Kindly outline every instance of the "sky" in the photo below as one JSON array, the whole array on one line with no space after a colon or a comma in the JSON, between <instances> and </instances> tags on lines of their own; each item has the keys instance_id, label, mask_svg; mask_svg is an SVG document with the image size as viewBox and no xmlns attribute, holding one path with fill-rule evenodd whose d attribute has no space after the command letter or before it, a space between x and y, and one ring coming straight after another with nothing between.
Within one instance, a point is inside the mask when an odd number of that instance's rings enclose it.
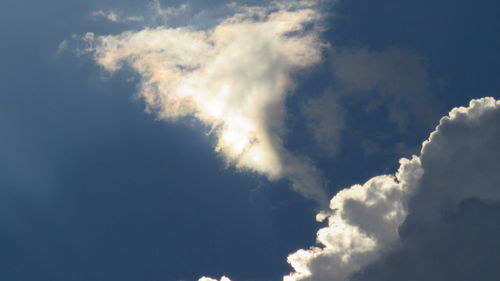
<instances>
[{"instance_id":1,"label":"sky","mask_svg":"<svg viewBox=\"0 0 500 281\"><path fill-rule=\"evenodd\" d=\"M500 125L500 26L498 1L485 0L472 4L468 1L354 0L224 1L177 0L25 1L2 0L0 4L0 270L0 281L285 281L498 280L500 276Z\"/></svg>"}]
</instances>

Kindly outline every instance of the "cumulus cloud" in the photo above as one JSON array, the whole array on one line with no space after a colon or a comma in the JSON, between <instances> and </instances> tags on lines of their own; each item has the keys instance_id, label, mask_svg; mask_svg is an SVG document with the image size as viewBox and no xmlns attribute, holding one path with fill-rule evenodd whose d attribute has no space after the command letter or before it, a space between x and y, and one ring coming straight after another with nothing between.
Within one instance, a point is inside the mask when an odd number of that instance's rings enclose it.
<instances>
[{"instance_id":1,"label":"cumulus cloud","mask_svg":"<svg viewBox=\"0 0 500 281\"><path fill-rule=\"evenodd\" d=\"M175 120L181 117L192 116L208 126L217 139L216 151L220 153L227 163L239 169L265 174L271 180L285 177L292 181L294 189L325 206L327 202L320 173L309 159L293 154L285 148L283 139L286 132L285 120L286 114L285 99L294 89L294 74L320 61L324 45L319 39L321 14L315 9L312 1L275 2L267 7L237 6L235 14L221 21L215 28L208 30L196 30L190 27L168 28L163 26L135 31L129 31L116 35L97 36L86 34L86 40L97 63L109 72L115 72L127 64L141 76L139 95L145 100L148 111L156 113L160 119ZM160 11L165 11L157 1Z\"/></svg>"},{"instance_id":2,"label":"cumulus cloud","mask_svg":"<svg viewBox=\"0 0 500 281\"><path fill-rule=\"evenodd\" d=\"M453 110L447 118L442 119L439 127L425 144L421 156L422 165L425 169L425 175L421 181L419 191L411 200L409 205L408 216L400 228L401 248L378 260L353 276L353 280L496 280L500 274L498 266L500 242L498 238L500 234L498 219L500 215L500 150L500 129L498 125L500 120L500 102L490 98L473 101L468 108L458 108Z\"/></svg>"},{"instance_id":3,"label":"cumulus cloud","mask_svg":"<svg viewBox=\"0 0 500 281\"><path fill-rule=\"evenodd\" d=\"M360 148L367 155L374 155L381 152L399 157L416 153L418 147L401 142L388 149L387 140L392 136L403 136L416 129L423 129L430 130L434 124L438 121L440 108L435 101L432 94L437 83L429 78L428 71L429 66L423 56L413 51L394 47L380 50L352 47L334 47L331 52L332 72L330 89L322 95L309 99L304 107L303 114L306 118L308 131L320 149L328 156L334 156L341 146L343 137L348 135L358 142ZM371 120L381 112L387 118L378 118L379 122L387 122L396 125L397 129L383 132L379 131L371 131L371 127L364 127L358 124L371 123L358 120L365 115ZM358 110L352 112L351 108L357 109L364 108L363 114Z\"/></svg>"},{"instance_id":4,"label":"cumulus cloud","mask_svg":"<svg viewBox=\"0 0 500 281\"><path fill-rule=\"evenodd\" d=\"M398 227L403 221L406 215L406 207L408 199L412 195L423 172L419 158L415 157L410 160L405 159L401 160L401 167L396 175L383 175L371 179L363 185L355 185L338 193L331 201L330 206L333 214L328 216L328 227L323 228L318 231L317 238L322 247L316 247L306 250L300 250L288 257L289 262L296 271L283 279L286 280L348 280L350 275L377 258L385 251L392 249L398 245ZM319 214L318 219L324 219L323 214Z\"/></svg>"},{"instance_id":5,"label":"cumulus cloud","mask_svg":"<svg viewBox=\"0 0 500 281\"><path fill-rule=\"evenodd\" d=\"M435 130L423 145L420 156L401 160L401 165L396 175L385 175L374 177L362 185L355 185L338 193L330 202L331 214L319 213L318 219L328 219L328 226L318 231L317 240L320 246L298 251L287 258L295 271L283 279L287 281L310 280L446 280L453 276L452 280L476 280L479 276L491 278L500 272L488 259L500 257L490 246L497 245L497 239L487 233L500 233L491 213L500 214L500 171L498 161L500 157L500 101L491 98L470 101L470 106L453 109L448 116L442 118ZM483 243L478 242L473 234L478 234L491 239ZM456 258L454 254L470 254L469 258L464 259Z\"/></svg>"},{"instance_id":6,"label":"cumulus cloud","mask_svg":"<svg viewBox=\"0 0 500 281\"><path fill-rule=\"evenodd\" d=\"M228 164L241 170L261 173L270 179L287 178L292 182L294 189L323 205L326 197L320 172L308 158L291 153L283 144L286 133L286 98L293 91L295 74L319 62L324 44L319 40L321 15L310 1L273 3L270 7L235 6L237 12L209 30L199 30L189 27L168 28L163 26L103 36L88 33L83 39L89 44L83 51L93 53L96 62L110 73L129 66L141 76L139 94L145 101L148 111L156 113L160 119L173 121L186 116L193 117L207 126L217 139L216 149ZM418 275L408 276L396 267L409 268L417 256L428 259L434 255L428 245L442 244L452 235L471 241L472 234L461 231L484 217L479 226L487 228L494 219L488 212L500 213L500 174L498 162L500 158L500 102L490 98L471 101L468 107L454 108L439 124L423 146L419 156L400 160L400 167L395 175L382 175L339 192L330 202L328 210L318 214L318 220L326 220L329 224L317 232L317 246L300 250L288 256L288 261L295 271L284 277L284 281L315 280L416 280ZM432 100L425 93L430 88L424 61L416 54L395 49L382 52L344 50L335 54L336 75L341 83L343 91L364 96L375 90L383 101L391 104L390 118L403 130L410 120L425 121L430 112L434 112ZM337 100L330 94L309 101L304 110L309 119L309 130L317 142L334 152L339 141L338 135L333 133L342 129L342 110L327 111L337 106ZM429 272L428 280L441 280L449 266ZM444 251L474 244L445 244L439 253L444 257ZM486 259L492 255L483 244L483 252L474 254ZM479 262L474 262L470 270L479 270ZM340 122L328 131L323 128L335 122ZM421 271L432 268L424 264L417 268ZM215 281L203 276L199 281ZM418 112L420 108L430 109L425 113ZM226 276L220 281L230 281Z\"/></svg>"}]
</instances>

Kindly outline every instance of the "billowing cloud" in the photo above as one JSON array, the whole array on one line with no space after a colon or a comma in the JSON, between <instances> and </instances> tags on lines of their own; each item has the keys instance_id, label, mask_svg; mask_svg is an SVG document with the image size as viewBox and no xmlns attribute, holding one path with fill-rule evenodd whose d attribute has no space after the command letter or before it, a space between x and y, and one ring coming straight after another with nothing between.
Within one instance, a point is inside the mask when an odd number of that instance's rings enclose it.
<instances>
[{"instance_id":1,"label":"billowing cloud","mask_svg":"<svg viewBox=\"0 0 500 281\"><path fill-rule=\"evenodd\" d=\"M419 158L415 157L410 160L405 159L401 160L401 167L396 175L383 175L371 179L363 185L355 185L338 193L331 201L332 215L328 215L328 227L323 228L318 231L317 238L322 247L316 247L306 250L300 250L288 257L289 262L296 272L284 278L288 280L348 280L349 276L367 264L378 258L382 253L397 246L398 242L398 227L403 221L406 215L406 207L408 199L412 195L423 172ZM323 214L318 214L319 219L324 219Z\"/></svg>"},{"instance_id":2,"label":"billowing cloud","mask_svg":"<svg viewBox=\"0 0 500 281\"><path fill-rule=\"evenodd\" d=\"M240 169L266 175L269 179L288 178L293 184L294 189L324 206L326 197L320 172L309 159L290 152L283 143L286 132L286 98L293 91L295 74L319 62L324 44L319 40L321 15L310 1L275 3L268 7L233 7L237 12L209 30L199 30L189 27L168 28L163 26L99 37L90 32L83 39L90 44L84 51L92 52L97 63L109 72L115 72L127 65L140 75L139 95L145 100L148 111L156 113L160 119L173 121L185 117L194 117L208 127L217 140L216 149L228 164ZM377 176L360 185L355 185L338 193L330 200L329 209L318 214L318 220L327 220L328 225L317 232L317 246L297 251L287 258L294 271L284 277L285 281L315 280L390 280L413 279L392 268L400 262L407 267L413 260L408 256L431 257L425 246L434 239L441 241L453 234L462 237L459 227L466 227L489 209L496 213L500 198L500 174L498 162L500 158L500 103L491 97L472 101L468 107L454 108L440 123L423 146L419 156L401 160L397 174ZM424 61L415 54L396 49L385 52L341 51L335 55L336 75L345 93L366 95L377 90L381 101L391 104L390 118L403 130L410 120L425 120L435 112L432 101L425 93L430 88ZM339 136L323 130L325 120L337 120L340 124L331 131L341 131L341 109L332 114L324 114L337 105L336 99L326 95L309 102L305 109L310 122L309 128L317 142L335 151ZM432 230L427 235L415 235L423 230ZM430 109L424 114L418 113L421 108ZM203 276L199 281L215 281ZM226 276L220 281L230 281ZM398 274L387 274L392 270Z\"/></svg>"},{"instance_id":3,"label":"billowing cloud","mask_svg":"<svg viewBox=\"0 0 500 281\"><path fill-rule=\"evenodd\" d=\"M499 257L490 247L497 239L485 233L498 233L498 226L491 225L493 217L488 212L500 213L500 141L500 101L489 98L471 101L469 107L454 108L448 116L442 118L439 125L424 144L420 156L402 160L397 175L385 175L374 177L362 185L355 185L338 193L330 202L331 214L319 214L319 219L328 219L328 226L318 231L317 240L321 246L299 251L289 256L288 260L296 272L284 277L285 281L308 280L337 280L444 280L451 276L457 276L452 280L475 280L474 276L493 276L499 272L489 259ZM484 243L479 243L468 229L475 229L474 233L491 239ZM448 256L453 253L470 255L471 261ZM433 256L440 256L443 260L436 260ZM459 268L467 268L467 273Z\"/></svg>"},{"instance_id":4,"label":"billowing cloud","mask_svg":"<svg viewBox=\"0 0 500 281\"><path fill-rule=\"evenodd\" d=\"M443 119L437 131L433 133L422 151L421 161L426 173L421 181L419 191L410 201L407 220L400 227L401 247L373 263L353 276L352 280L448 280L497 280L500 275L498 264L500 257L499 246L500 228L498 222L500 214L500 125L500 102L491 99L474 100L468 108L460 108L453 110L448 118Z\"/></svg>"},{"instance_id":5,"label":"billowing cloud","mask_svg":"<svg viewBox=\"0 0 500 281\"><path fill-rule=\"evenodd\" d=\"M147 110L156 113L160 119L173 120L188 116L196 118L206 125L217 138L216 150L221 154L227 163L239 169L265 174L269 179L287 178L292 181L294 189L326 206L327 202L322 177L310 160L292 153L285 148L283 138L286 133L285 120L286 116L285 101L294 88L294 74L320 61L324 45L319 38L321 27L318 23L321 19L320 13L314 9L314 1L273 2L269 7L250 7L233 5L236 13L220 22L215 28L208 30L196 30L190 27L168 28L163 26L135 31L129 31L116 35L99 36L89 33L85 37L90 46L87 50L93 52L95 60L99 65L111 72L117 71L125 65L129 66L139 74L141 79L139 94L146 102Z\"/></svg>"}]
</instances>

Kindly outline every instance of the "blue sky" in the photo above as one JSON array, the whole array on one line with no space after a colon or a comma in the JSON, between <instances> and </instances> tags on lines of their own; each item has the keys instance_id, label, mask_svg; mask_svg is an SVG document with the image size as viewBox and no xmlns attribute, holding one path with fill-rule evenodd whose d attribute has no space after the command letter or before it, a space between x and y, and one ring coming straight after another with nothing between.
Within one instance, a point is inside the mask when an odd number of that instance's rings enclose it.
<instances>
[{"instance_id":1,"label":"blue sky","mask_svg":"<svg viewBox=\"0 0 500 281\"><path fill-rule=\"evenodd\" d=\"M500 36L499 3L487 0L474 4L464 1L381 1L353 0L325 1L311 8L290 8L291 13L311 9L321 20L303 23L306 29L281 35L297 44L308 43L306 52L292 50L296 45L276 41L271 53L290 57L292 62L277 60L271 66L294 82L284 87L285 98L259 109L256 124L269 124L251 145L264 143L270 135L270 152L280 159L273 167L232 159L230 148L214 151L223 133L208 134L213 123L200 119L203 108L176 121L161 117L157 108L148 114L141 84L148 78L125 56L122 69L111 74L93 55L100 50L105 54L117 54L101 43L100 35L116 36L126 30L134 34L148 27L164 29L189 26L197 30L211 30L235 12L226 1L160 1L161 9L186 7L164 19L149 1L2 1L0 5L0 195L0 279L14 281L89 281L175 281L227 276L234 280L280 280L299 269L287 263L287 255L314 245L322 249L318 256L304 258L310 275L297 275L290 280L396 280L439 280L443 276L457 280L495 280L500 273L494 266L500 259L497 240L499 207L498 127L500 104L484 99L439 123L454 107L469 106L470 100L485 97L499 98ZM394 219L396 237L364 224L385 207L365 213L350 203L362 199L335 196L342 189L366 182L366 191L380 181L396 189L411 190L394 199L402 204L401 219ZM376 251L361 247L363 263L334 268L337 254L325 250L332 242L316 241L319 228L332 230L338 220L354 225L375 242ZM269 60L257 56L232 59L227 66L255 73ZM243 84L238 93L228 92L238 99L251 98L245 87L261 84L254 79L228 75L225 81ZM318 212L332 210L320 204L336 197L341 211L327 214L331 224L314 220ZM223 39L231 43L242 37L251 41L268 40L265 29L254 34L236 33ZM93 48L81 55L86 32L94 33ZM238 1L236 5L271 7L270 1ZM444 263L415 265L415 260L439 256ZM217 84L218 77L200 75L207 88ZM400 169L396 182L374 176L394 173ZM320 56L308 58L307 64L295 57L319 52ZM481 264L450 258L464 254ZM462 238L455 244L438 243L454 236ZM432 253L426 240L443 246ZM434 136L421 153L422 143L433 132ZM287 10L277 7L265 11L266 15ZM409 164L399 163L401 157L410 158L417 155ZM118 15L118 20L107 20L111 10ZM236 111L248 108L231 102ZM316 40L308 41L307 34L317 34ZM429 272L428 277L413 274L420 271ZM325 195L319 200L316 191L321 189ZM274 95L282 88L278 87L267 94ZM465 272L452 271L461 265ZM484 245L474 238L483 237ZM136 50L136 58L145 55Z\"/></svg>"}]
</instances>

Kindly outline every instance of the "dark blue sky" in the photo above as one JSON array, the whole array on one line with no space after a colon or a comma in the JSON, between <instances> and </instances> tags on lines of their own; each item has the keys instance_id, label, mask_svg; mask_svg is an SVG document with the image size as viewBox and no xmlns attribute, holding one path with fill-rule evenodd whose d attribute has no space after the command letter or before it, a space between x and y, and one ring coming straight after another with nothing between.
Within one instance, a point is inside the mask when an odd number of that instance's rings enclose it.
<instances>
[{"instance_id":1,"label":"dark blue sky","mask_svg":"<svg viewBox=\"0 0 500 281\"><path fill-rule=\"evenodd\" d=\"M0 4L0 246L0 280L19 281L114 281L147 281L196 280L203 275L216 277L226 274L234 280L278 280L290 271L285 257L290 253L313 244L319 223L314 222L315 205L289 189L286 181L270 182L256 174L236 172L234 168L226 168L220 156L213 152L214 140L205 135L206 129L194 121L170 123L156 120L154 115L144 113L144 102L133 97L137 89L135 81L126 82L131 73L106 74L87 57L68 52L57 55L58 44L73 35L92 31L103 35L138 27L132 23L114 24L90 19L89 14L98 9L119 9L130 12L147 10L148 1L129 3L121 1L23 1L3 0ZM499 96L500 38L500 3L490 0L477 2L463 1L342 0L332 11L325 37L335 50L364 50L381 53L391 48L406 50L421 57L428 77L427 89L437 112L428 123L409 123L409 129L401 131L387 118L392 97L385 101L382 88L368 89L365 98L351 98L350 90L341 86L331 67L335 54L327 53L324 62L298 83L296 94L289 101L291 130L287 144L292 150L310 155L329 179L329 194L379 174L393 172L400 157L415 153L441 116L455 106L467 104L470 99L485 96ZM345 110L345 123L340 150L333 157L326 157L313 146L301 116L301 105L308 97L321 95L327 88L346 93L338 97ZM199 10L225 2L192 1L191 5ZM362 149L365 139L375 148L369 153ZM164 6L177 6L181 1L161 1ZM367 107L378 102L382 103L370 111ZM420 111L409 118L420 118Z\"/></svg>"}]
</instances>

